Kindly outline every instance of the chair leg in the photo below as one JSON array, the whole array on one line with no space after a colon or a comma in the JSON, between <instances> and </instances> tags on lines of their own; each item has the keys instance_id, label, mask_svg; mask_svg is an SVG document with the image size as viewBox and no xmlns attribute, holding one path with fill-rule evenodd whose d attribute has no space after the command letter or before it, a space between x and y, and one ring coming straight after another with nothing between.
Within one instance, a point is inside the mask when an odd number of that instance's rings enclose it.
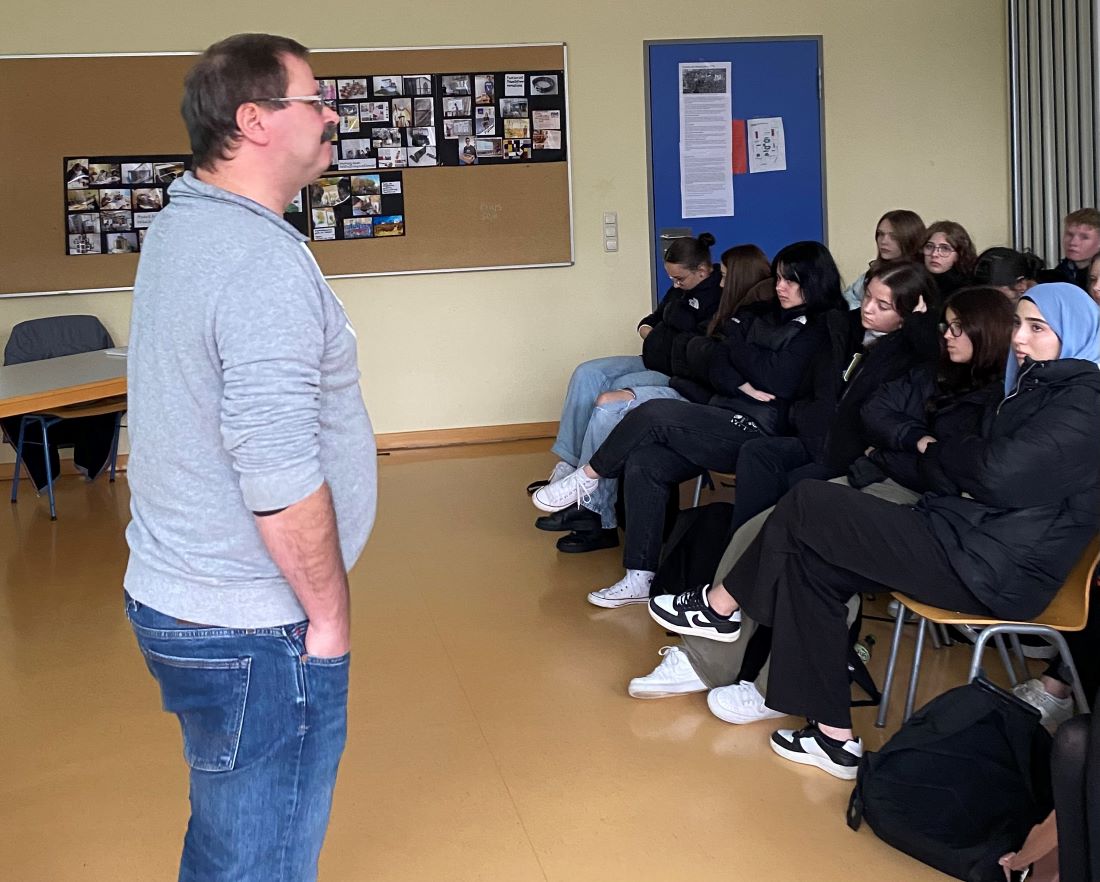
<instances>
[{"instance_id":1,"label":"chair leg","mask_svg":"<svg viewBox=\"0 0 1100 882\"><path fill-rule=\"evenodd\" d=\"M928 635L932 643L933 648L937 650L941 649L943 644L941 643L939 628L936 623L928 622Z\"/></svg>"},{"instance_id":2,"label":"chair leg","mask_svg":"<svg viewBox=\"0 0 1100 882\"><path fill-rule=\"evenodd\" d=\"M1027 658L1024 653L1019 635L1015 633L1009 635L1009 641L1017 662L1018 662L1024 679L1028 679L1029 671L1027 663Z\"/></svg>"},{"instance_id":3,"label":"chair leg","mask_svg":"<svg viewBox=\"0 0 1100 882\"><path fill-rule=\"evenodd\" d=\"M13 476L11 499L11 503L16 503L21 473L23 453L23 448L25 436L26 420L22 419L20 422L20 427L16 449L16 453L15 468Z\"/></svg>"},{"instance_id":4,"label":"chair leg","mask_svg":"<svg viewBox=\"0 0 1100 882\"><path fill-rule=\"evenodd\" d=\"M934 626L939 630L942 642L944 646L950 646L955 645L956 641L952 638L950 631L946 625L942 624Z\"/></svg>"},{"instance_id":5,"label":"chair leg","mask_svg":"<svg viewBox=\"0 0 1100 882\"><path fill-rule=\"evenodd\" d=\"M927 627L927 620L922 617L918 617L918 627L912 668L910 676L903 721L908 720L912 713L916 695L925 634Z\"/></svg>"},{"instance_id":6,"label":"chair leg","mask_svg":"<svg viewBox=\"0 0 1100 882\"><path fill-rule=\"evenodd\" d=\"M693 496L692 507L699 507L704 479L702 474L700 474L697 479Z\"/></svg>"},{"instance_id":7,"label":"chair leg","mask_svg":"<svg viewBox=\"0 0 1100 882\"><path fill-rule=\"evenodd\" d=\"M120 435L120 430L122 415L121 411L116 414L115 426L110 455L110 463L109 482L113 483L116 479L117 463L117 458Z\"/></svg>"},{"instance_id":8,"label":"chair leg","mask_svg":"<svg viewBox=\"0 0 1100 882\"><path fill-rule=\"evenodd\" d=\"M874 725L878 728L883 728L886 723L896 667L898 654L905 622L905 607L899 603L884 680L879 708Z\"/></svg>"},{"instance_id":9,"label":"chair leg","mask_svg":"<svg viewBox=\"0 0 1100 882\"><path fill-rule=\"evenodd\" d=\"M43 446L45 465L47 477L47 489L49 504L51 521L56 521L56 510L54 490L54 479L52 472L50 461L50 454L48 438L48 428L46 419L41 419Z\"/></svg>"},{"instance_id":10,"label":"chair leg","mask_svg":"<svg viewBox=\"0 0 1100 882\"><path fill-rule=\"evenodd\" d=\"M1005 668L1011 686L1015 687L1019 682L1017 678L1015 669L1007 649L1004 634L998 632L993 638L1002 662Z\"/></svg>"}]
</instances>

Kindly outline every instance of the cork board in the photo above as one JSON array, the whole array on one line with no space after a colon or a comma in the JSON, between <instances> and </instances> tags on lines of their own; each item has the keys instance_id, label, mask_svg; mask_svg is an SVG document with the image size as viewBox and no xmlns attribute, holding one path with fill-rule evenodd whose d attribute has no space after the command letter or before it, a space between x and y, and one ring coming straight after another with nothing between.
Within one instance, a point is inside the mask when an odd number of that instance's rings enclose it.
<instances>
[{"instance_id":1,"label":"cork board","mask_svg":"<svg viewBox=\"0 0 1100 882\"><path fill-rule=\"evenodd\" d=\"M178 111L183 77L194 61L194 53L183 54L27 57L0 57L0 118L15 123L0 127L0 197L9 209L0 213L0 295L124 289L132 287L139 258L138 254L67 254L62 157L188 154L188 137ZM395 238L309 243L323 271L331 277L572 264L571 180L567 161L453 167L403 169L406 234ZM559 70L566 74L566 53L564 44L431 49L323 50L311 52L311 63L318 77ZM74 102L61 98L79 93L84 99Z\"/></svg>"}]
</instances>

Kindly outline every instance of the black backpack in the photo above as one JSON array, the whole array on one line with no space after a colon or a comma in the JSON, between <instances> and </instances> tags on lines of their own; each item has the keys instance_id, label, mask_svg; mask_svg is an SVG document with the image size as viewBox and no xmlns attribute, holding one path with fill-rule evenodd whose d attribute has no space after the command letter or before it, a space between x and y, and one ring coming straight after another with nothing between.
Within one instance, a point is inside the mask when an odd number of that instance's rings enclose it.
<instances>
[{"instance_id":1,"label":"black backpack","mask_svg":"<svg viewBox=\"0 0 1100 882\"><path fill-rule=\"evenodd\" d=\"M864 752L847 812L848 825L856 831L864 818L881 840L952 877L973 882L1004 882L1004 875L997 858L1020 847L1032 826L1045 818L1053 808L1050 779L1050 737L1040 724L1039 711L981 678L942 694L913 715L879 752Z\"/></svg>"},{"instance_id":2,"label":"black backpack","mask_svg":"<svg viewBox=\"0 0 1100 882\"><path fill-rule=\"evenodd\" d=\"M651 585L650 595L676 594L695 586L711 582L732 535L733 504L723 502L714 502L708 504L679 511L672 529L664 544L661 560Z\"/></svg>"}]
</instances>

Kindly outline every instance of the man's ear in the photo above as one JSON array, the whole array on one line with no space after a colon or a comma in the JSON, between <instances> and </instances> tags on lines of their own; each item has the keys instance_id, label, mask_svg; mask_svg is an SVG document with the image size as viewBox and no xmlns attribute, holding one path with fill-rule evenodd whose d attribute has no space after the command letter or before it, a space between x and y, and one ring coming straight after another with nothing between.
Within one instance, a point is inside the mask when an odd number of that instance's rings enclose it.
<instances>
[{"instance_id":1,"label":"man's ear","mask_svg":"<svg viewBox=\"0 0 1100 882\"><path fill-rule=\"evenodd\" d=\"M259 145L266 145L270 139L270 134L266 125L268 114L256 102L244 102L237 108L235 116L237 126L240 133L240 139L252 142Z\"/></svg>"}]
</instances>

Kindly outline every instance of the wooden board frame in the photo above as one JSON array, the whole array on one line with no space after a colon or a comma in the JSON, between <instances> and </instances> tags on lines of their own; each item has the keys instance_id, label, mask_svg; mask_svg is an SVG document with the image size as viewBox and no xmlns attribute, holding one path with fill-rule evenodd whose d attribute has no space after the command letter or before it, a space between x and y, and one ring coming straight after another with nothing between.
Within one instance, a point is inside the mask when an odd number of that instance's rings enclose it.
<instances>
[{"instance_id":1,"label":"wooden board frame","mask_svg":"<svg viewBox=\"0 0 1100 882\"><path fill-rule=\"evenodd\" d=\"M65 255L62 156L188 153L186 133L178 111L183 78L198 52L72 55L0 55L0 118L16 123L0 127L0 197L10 210L0 213L0 297L132 290L138 255ZM389 239L310 243L324 272L331 278L573 265L574 259L567 51L564 42L502 46L312 50L310 59L317 76L563 70L566 161L493 166L416 168L404 170L406 235ZM115 97L66 109L67 121L58 118L61 108L42 99L48 95L60 100L73 92L73 83L80 83L80 94Z\"/></svg>"}]
</instances>

